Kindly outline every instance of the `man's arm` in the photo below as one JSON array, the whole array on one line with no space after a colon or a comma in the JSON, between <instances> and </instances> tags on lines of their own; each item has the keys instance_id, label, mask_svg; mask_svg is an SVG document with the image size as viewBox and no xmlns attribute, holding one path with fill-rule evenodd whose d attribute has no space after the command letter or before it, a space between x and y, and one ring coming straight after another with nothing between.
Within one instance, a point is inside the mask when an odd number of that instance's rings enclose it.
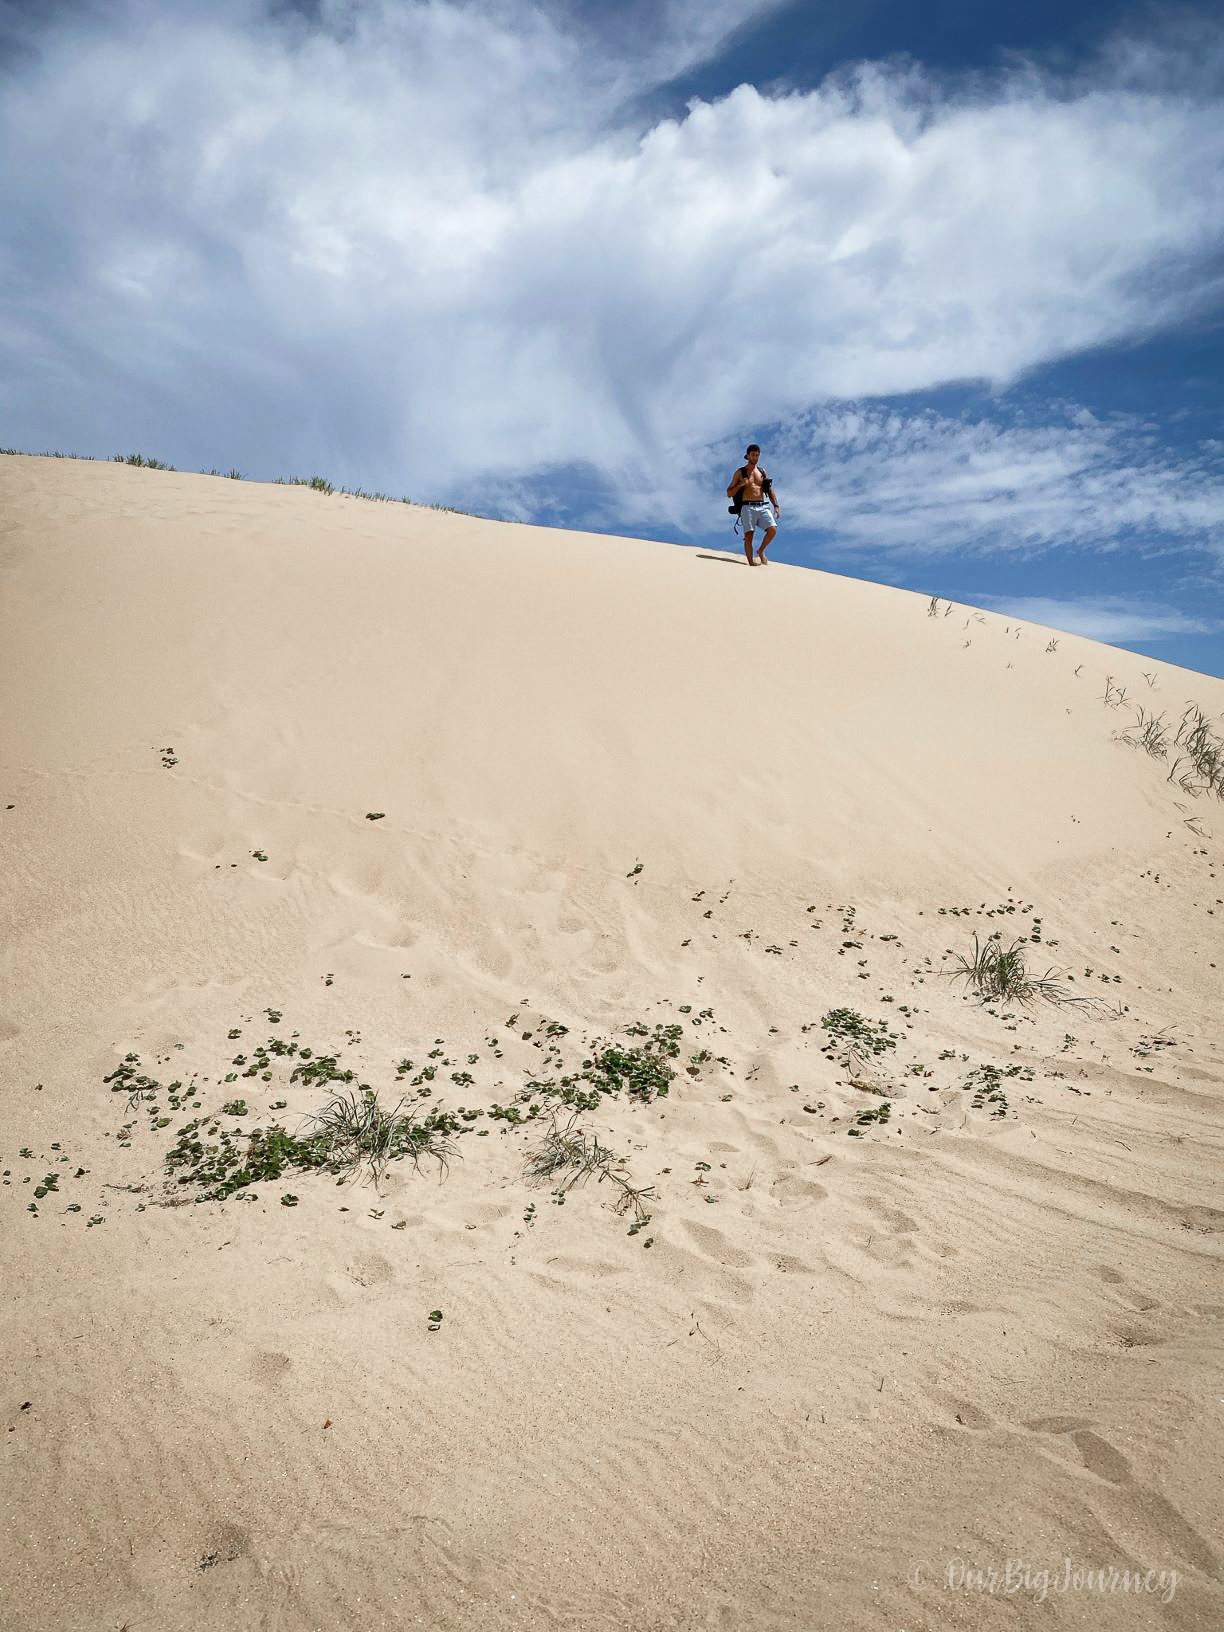
<instances>
[{"instance_id":1,"label":"man's arm","mask_svg":"<svg viewBox=\"0 0 1224 1632\"><path fill-rule=\"evenodd\" d=\"M741 467L735 473L731 483L726 490L728 498L733 498L740 487L744 485L746 479L745 470Z\"/></svg>"}]
</instances>

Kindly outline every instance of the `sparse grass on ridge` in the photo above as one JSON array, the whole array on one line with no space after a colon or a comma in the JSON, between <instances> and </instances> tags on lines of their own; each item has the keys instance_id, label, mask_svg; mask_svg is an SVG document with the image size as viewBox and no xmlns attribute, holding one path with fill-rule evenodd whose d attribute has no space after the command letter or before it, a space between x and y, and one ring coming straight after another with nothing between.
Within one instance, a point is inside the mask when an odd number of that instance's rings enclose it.
<instances>
[{"instance_id":1,"label":"sparse grass on ridge","mask_svg":"<svg viewBox=\"0 0 1224 1632\"><path fill-rule=\"evenodd\" d=\"M1174 759L1167 779L1192 797L1210 793L1224 800L1224 740L1216 723L1209 719L1197 704L1189 702L1176 729L1172 731L1165 714L1151 714L1140 705L1135 705L1136 719L1116 735L1116 740L1144 750L1153 759L1168 760L1172 747L1183 750ZM1125 693L1114 687L1110 676L1106 683L1105 704L1116 707L1125 701Z\"/></svg>"},{"instance_id":2,"label":"sparse grass on ridge","mask_svg":"<svg viewBox=\"0 0 1224 1632\"><path fill-rule=\"evenodd\" d=\"M5 456L51 458L65 460L76 460L88 462L98 462L95 456L75 453L67 453L56 450L43 450L35 452L14 447L0 447L0 456Z\"/></svg>"},{"instance_id":3,"label":"sparse grass on ridge","mask_svg":"<svg viewBox=\"0 0 1224 1632\"><path fill-rule=\"evenodd\" d=\"M1115 734L1113 739L1141 749L1154 759L1167 760L1172 747L1184 750L1174 760L1167 779L1192 797L1207 793L1224 800L1224 718L1212 721L1194 701L1188 702L1176 731L1170 736L1171 726L1165 714L1149 712L1140 704L1133 703L1112 674L1105 675L1102 702L1107 708L1132 710L1136 716L1132 723ZM940 601L932 595L926 607L928 617L939 616ZM1157 684L1155 671L1142 674L1150 690ZM1044 650L1049 654L1058 651L1058 638L1051 638ZM982 621L980 614L972 614L977 621ZM1074 670L1078 676L1082 664Z\"/></svg>"},{"instance_id":4,"label":"sparse grass on ridge","mask_svg":"<svg viewBox=\"0 0 1224 1632\"><path fill-rule=\"evenodd\" d=\"M112 462L121 463L137 467L160 470L173 471L177 468L154 458L145 456L139 453L134 453L127 455L117 454L113 456Z\"/></svg>"},{"instance_id":5,"label":"sparse grass on ridge","mask_svg":"<svg viewBox=\"0 0 1224 1632\"><path fill-rule=\"evenodd\" d=\"M311 477L272 478L272 485L303 486L327 495L339 494L367 501L404 504L450 514L474 516L478 519L500 520L505 521L513 518L486 517L453 506L357 488L336 487L323 476L316 475ZM110 461L147 469L176 471L177 467L149 456L134 453L129 455L115 454ZM0 447L0 455L69 459L97 462L96 456L46 450L37 454L13 447ZM235 467L225 472L214 467L194 474L237 480L251 479Z\"/></svg>"}]
</instances>

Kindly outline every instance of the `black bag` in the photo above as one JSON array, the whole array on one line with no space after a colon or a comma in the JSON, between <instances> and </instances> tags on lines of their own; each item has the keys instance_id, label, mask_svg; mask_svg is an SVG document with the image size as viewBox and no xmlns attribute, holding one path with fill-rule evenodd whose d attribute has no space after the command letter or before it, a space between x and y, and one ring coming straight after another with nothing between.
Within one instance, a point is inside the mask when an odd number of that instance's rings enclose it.
<instances>
[{"instance_id":1,"label":"black bag","mask_svg":"<svg viewBox=\"0 0 1224 1632\"><path fill-rule=\"evenodd\" d=\"M743 494L743 487L741 486L734 499L728 506L728 513L733 514L738 518L741 513L744 501ZM764 497L772 499L772 484L770 479L763 469L760 472L763 484L762 490ZM739 476L746 476L749 467L745 465L739 468L735 474Z\"/></svg>"}]
</instances>

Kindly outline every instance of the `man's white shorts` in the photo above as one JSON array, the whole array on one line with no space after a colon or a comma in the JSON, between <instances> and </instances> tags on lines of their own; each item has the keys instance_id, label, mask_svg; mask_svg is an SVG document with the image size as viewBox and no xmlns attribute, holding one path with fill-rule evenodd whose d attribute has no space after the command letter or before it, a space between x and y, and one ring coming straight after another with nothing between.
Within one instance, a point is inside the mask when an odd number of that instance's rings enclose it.
<instances>
[{"instance_id":1,"label":"man's white shorts","mask_svg":"<svg viewBox=\"0 0 1224 1632\"><path fill-rule=\"evenodd\" d=\"M767 500L756 504L744 503L741 512L741 525L744 533L752 533L758 530L766 531L777 526L777 516L772 504Z\"/></svg>"}]
</instances>

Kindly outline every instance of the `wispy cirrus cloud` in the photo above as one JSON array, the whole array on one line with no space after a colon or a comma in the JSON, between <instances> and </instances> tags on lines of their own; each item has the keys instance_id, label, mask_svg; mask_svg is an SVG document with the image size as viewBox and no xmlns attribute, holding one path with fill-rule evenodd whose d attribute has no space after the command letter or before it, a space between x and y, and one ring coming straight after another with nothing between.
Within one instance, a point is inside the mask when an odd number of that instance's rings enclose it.
<instances>
[{"instance_id":1,"label":"wispy cirrus cloud","mask_svg":"<svg viewBox=\"0 0 1224 1632\"><path fill-rule=\"evenodd\" d=\"M775 456L788 464L788 511L822 532L833 547L922 556L958 553L1023 553L1070 547L1155 553L1175 547L1202 549L1224 561L1224 444L1214 441L1173 452L1136 416L1097 417L1081 407L1052 405L1042 414L1002 408L992 419L858 405L818 410L779 434Z\"/></svg>"},{"instance_id":2,"label":"wispy cirrus cloud","mask_svg":"<svg viewBox=\"0 0 1224 1632\"><path fill-rule=\"evenodd\" d=\"M1063 598L1044 596L1003 596L983 595L974 597L975 603L991 608L1001 614L1106 643L1154 642L1184 635L1214 634L1224 630L1224 619L1190 615L1168 605L1135 596L1088 598Z\"/></svg>"},{"instance_id":3,"label":"wispy cirrus cloud","mask_svg":"<svg viewBox=\"0 0 1224 1632\"><path fill-rule=\"evenodd\" d=\"M516 0L323 0L309 15L244 0L166 8L131 0L116 8L53 10L0 75L0 205L10 232L0 263L0 416L6 440L104 451L138 445L186 463L234 463L263 474L326 467L337 479L454 501L517 487L558 466L586 466L618 487L661 465L683 486L702 447L764 422L797 422L808 435L814 405L922 390L969 377L1006 383L1044 362L1175 321L1213 298L1224 206L1224 147L1218 27L1187 53L1135 41L1068 79L1023 65L992 78L940 79L904 63L861 64L813 88L768 95L751 85L657 123L641 116L641 93L700 61L767 6L674 0L650 27L616 27L602 11ZM1193 502L1161 495L1156 471L1121 488L1034 435L1009 445L1028 476L1048 467L1061 491L1102 483L1111 513L1190 516ZM1016 498L1011 536L1053 537L1056 515ZM835 484L820 491L855 537L864 506ZM945 505L960 480L959 515L973 507L969 468L943 475ZM878 510L883 542L906 531L899 503Z\"/></svg>"}]
</instances>

